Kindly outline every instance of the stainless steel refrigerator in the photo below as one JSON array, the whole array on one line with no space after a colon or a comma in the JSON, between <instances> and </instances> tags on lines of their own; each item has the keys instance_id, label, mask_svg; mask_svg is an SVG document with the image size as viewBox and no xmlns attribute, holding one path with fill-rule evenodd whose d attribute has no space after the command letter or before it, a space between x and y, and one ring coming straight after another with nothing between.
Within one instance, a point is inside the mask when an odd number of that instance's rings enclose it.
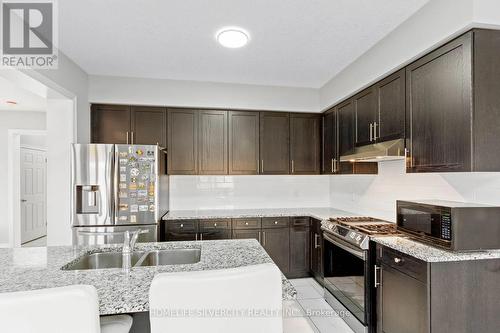
<instances>
[{"instance_id":1,"label":"stainless steel refrigerator","mask_svg":"<svg viewBox=\"0 0 500 333\"><path fill-rule=\"evenodd\" d=\"M141 231L138 241L157 241L158 225L162 216L168 212L169 202L168 177L165 170L166 154L155 145L124 145L102 144L72 144L72 213L73 245L80 245L123 243L124 231Z\"/></svg>"}]
</instances>

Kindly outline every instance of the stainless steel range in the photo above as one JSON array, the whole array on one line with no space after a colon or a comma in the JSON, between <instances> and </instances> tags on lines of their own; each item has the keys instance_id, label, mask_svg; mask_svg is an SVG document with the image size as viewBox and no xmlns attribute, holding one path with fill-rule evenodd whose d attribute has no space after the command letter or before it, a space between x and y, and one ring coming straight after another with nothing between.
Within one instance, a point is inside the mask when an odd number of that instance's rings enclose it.
<instances>
[{"instance_id":1,"label":"stainless steel range","mask_svg":"<svg viewBox=\"0 0 500 333\"><path fill-rule=\"evenodd\" d=\"M324 237L324 273L325 299L333 308L341 313L349 312L341 318L356 332L371 332L375 329L373 313L375 298L374 290L370 286L374 284L375 249L370 244L370 236L393 236L399 234L395 223L368 217L340 217L329 220L333 223L323 225Z\"/></svg>"}]
</instances>

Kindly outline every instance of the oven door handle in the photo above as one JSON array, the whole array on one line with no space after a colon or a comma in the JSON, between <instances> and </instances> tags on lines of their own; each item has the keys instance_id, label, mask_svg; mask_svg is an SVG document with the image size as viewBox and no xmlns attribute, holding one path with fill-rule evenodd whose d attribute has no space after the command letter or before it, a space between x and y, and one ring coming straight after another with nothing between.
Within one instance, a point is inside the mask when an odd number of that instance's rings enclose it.
<instances>
[{"instance_id":1,"label":"oven door handle","mask_svg":"<svg viewBox=\"0 0 500 333\"><path fill-rule=\"evenodd\" d=\"M366 261L366 255L365 251L361 251L354 248L348 245L343 241L339 239L338 240L334 240L334 239L325 234L324 235L324 239L325 239L334 245L350 253L363 260L364 261Z\"/></svg>"}]
</instances>

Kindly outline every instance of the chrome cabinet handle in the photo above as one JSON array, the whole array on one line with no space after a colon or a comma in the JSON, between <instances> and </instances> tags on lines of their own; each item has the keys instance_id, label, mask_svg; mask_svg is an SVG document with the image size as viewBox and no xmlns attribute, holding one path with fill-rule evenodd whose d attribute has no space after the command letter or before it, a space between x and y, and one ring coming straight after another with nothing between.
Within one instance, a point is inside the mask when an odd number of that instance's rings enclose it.
<instances>
[{"instance_id":1,"label":"chrome cabinet handle","mask_svg":"<svg viewBox=\"0 0 500 333\"><path fill-rule=\"evenodd\" d=\"M369 128L369 132L370 142L373 141L373 123L370 123Z\"/></svg>"},{"instance_id":2,"label":"chrome cabinet handle","mask_svg":"<svg viewBox=\"0 0 500 333\"><path fill-rule=\"evenodd\" d=\"M373 279L375 283L374 282L374 286L376 289L379 285L380 287L380 282L378 281L378 277L377 272L381 271L380 270L380 267L376 265L373 268L373 277L374 277Z\"/></svg>"},{"instance_id":3,"label":"chrome cabinet handle","mask_svg":"<svg viewBox=\"0 0 500 333\"><path fill-rule=\"evenodd\" d=\"M129 133L127 130L126 135L126 143L129 144Z\"/></svg>"},{"instance_id":4,"label":"chrome cabinet handle","mask_svg":"<svg viewBox=\"0 0 500 333\"><path fill-rule=\"evenodd\" d=\"M131 135L131 144L134 144L134 133L132 130Z\"/></svg>"},{"instance_id":5,"label":"chrome cabinet handle","mask_svg":"<svg viewBox=\"0 0 500 333\"><path fill-rule=\"evenodd\" d=\"M373 126L374 130L374 136L373 140L377 140L377 122L374 122L374 128Z\"/></svg>"},{"instance_id":6,"label":"chrome cabinet handle","mask_svg":"<svg viewBox=\"0 0 500 333\"><path fill-rule=\"evenodd\" d=\"M291 169L292 174L295 172L294 167L294 160L291 160L291 167L292 171Z\"/></svg>"},{"instance_id":7,"label":"chrome cabinet handle","mask_svg":"<svg viewBox=\"0 0 500 333\"><path fill-rule=\"evenodd\" d=\"M266 233L264 232L262 232L263 240L263 244L265 247L266 243Z\"/></svg>"},{"instance_id":8,"label":"chrome cabinet handle","mask_svg":"<svg viewBox=\"0 0 500 333\"><path fill-rule=\"evenodd\" d=\"M333 159L334 166L333 171L333 173L336 173L337 171L337 159Z\"/></svg>"},{"instance_id":9,"label":"chrome cabinet handle","mask_svg":"<svg viewBox=\"0 0 500 333\"><path fill-rule=\"evenodd\" d=\"M319 235L317 234L315 234L315 249L316 249L320 247L319 242Z\"/></svg>"},{"instance_id":10,"label":"chrome cabinet handle","mask_svg":"<svg viewBox=\"0 0 500 333\"><path fill-rule=\"evenodd\" d=\"M277 225L278 223L278 221L274 221L274 224Z\"/></svg>"},{"instance_id":11,"label":"chrome cabinet handle","mask_svg":"<svg viewBox=\"0 0 500 333\"><path fill-rule=\"evenodd\" d=\"M259 243L263 243L261 241L261 233L259 230L258 235L258 239Z\"/></svg>"},{"instance_id":12,"label":"chrome cabinet handle","mask_svg":"<svg viewBox=\"0 0 500 333\"><path fill-rule=\"evenodd\" d=\"M180 228L183 228L184 226L184 224L180 224Z\"/></svg>"},{"instance_id":13,"label":"chrome cabinet handle","mask_svg":"<svg viewBox=\"0 0 500 333\"><path fill-rule=\"evenodd\" d=\"M217 223L214 223L214 227L217 227Z\"/></svg>"},{"instance_id":14,"label":"chrome cabinet handle","mask_svg":"<svg viewBox=\"0 0 500 333\"><path fill-rule=\"evenodd\" d=\"M264 161L262 158L261 163L261 173L264 173Z\"/></svg>"},{"instance_id":15,"label":"chrome cabinet handle","mask_svg":"<svg viewBox=\"0 0 500 333\"><path fill-rule=\"evenodd\" d=\"M198 233L195 233L195 239L197 242L198 238Z\"/></svg>"},{"instance_id":16,"label":"chrome cabinet handle","mask_svg":"<svg viewBox=\"0 0 500 333\"><path fill-rule=\"evenodd\" d=\"M203 238L203 233L200 233L200 239L202 242Z\"/></svg>"},{"instance_id":17,"label":"chrome cabinet handle","mask_svg":"<svg viewBox=\"0 0 500 333\"><path fill-rule=\"evenodd\" d=\"M394 260L395 263L401 263L402 261L402 259L395 257Z\"/></svg>"},{"instance_id":18,"label":"chrome cabinet handle","mask_svg":"<svg viewBox=\"0 0 500 333\"><path fill-rule=\"evenodd\" d=\"M334 173L334 160L332 157L331 162L331 172Z\"/></svg>"}]
</instances>

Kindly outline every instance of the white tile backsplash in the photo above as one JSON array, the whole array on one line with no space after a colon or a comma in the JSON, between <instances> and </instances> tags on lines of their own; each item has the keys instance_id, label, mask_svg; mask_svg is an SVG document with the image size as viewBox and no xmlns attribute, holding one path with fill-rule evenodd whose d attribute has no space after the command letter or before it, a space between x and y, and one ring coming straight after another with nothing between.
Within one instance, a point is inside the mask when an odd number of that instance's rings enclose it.
<instances>
[{"instance_id":1,"label":"white tile backsplash","mask_svg":"<svg viewBox=\"0 0 500 333\"><path fill-rule=\"evenodd\" d=\"M379 163L379 175L350 175L330 176L330 206L349 211L395 221L395 206L396 200L435 199L475 202L500 205L500 173L450 173L406 174L404 160Z\"/></svg>"},{"instance_id":2,"label":"white tile backsplash","mask_svg":"<svg viewBox=\"0 0 500 333\"><path fill-rule=\"evenodd\" d=\"M329 196L330 180L328 176L315 175L309 176L271 175L261 175L257 176L170 176L170 210L215 209L275 208L318 207L328 207L330 203Z\"/></svg>"}]
</instances>

